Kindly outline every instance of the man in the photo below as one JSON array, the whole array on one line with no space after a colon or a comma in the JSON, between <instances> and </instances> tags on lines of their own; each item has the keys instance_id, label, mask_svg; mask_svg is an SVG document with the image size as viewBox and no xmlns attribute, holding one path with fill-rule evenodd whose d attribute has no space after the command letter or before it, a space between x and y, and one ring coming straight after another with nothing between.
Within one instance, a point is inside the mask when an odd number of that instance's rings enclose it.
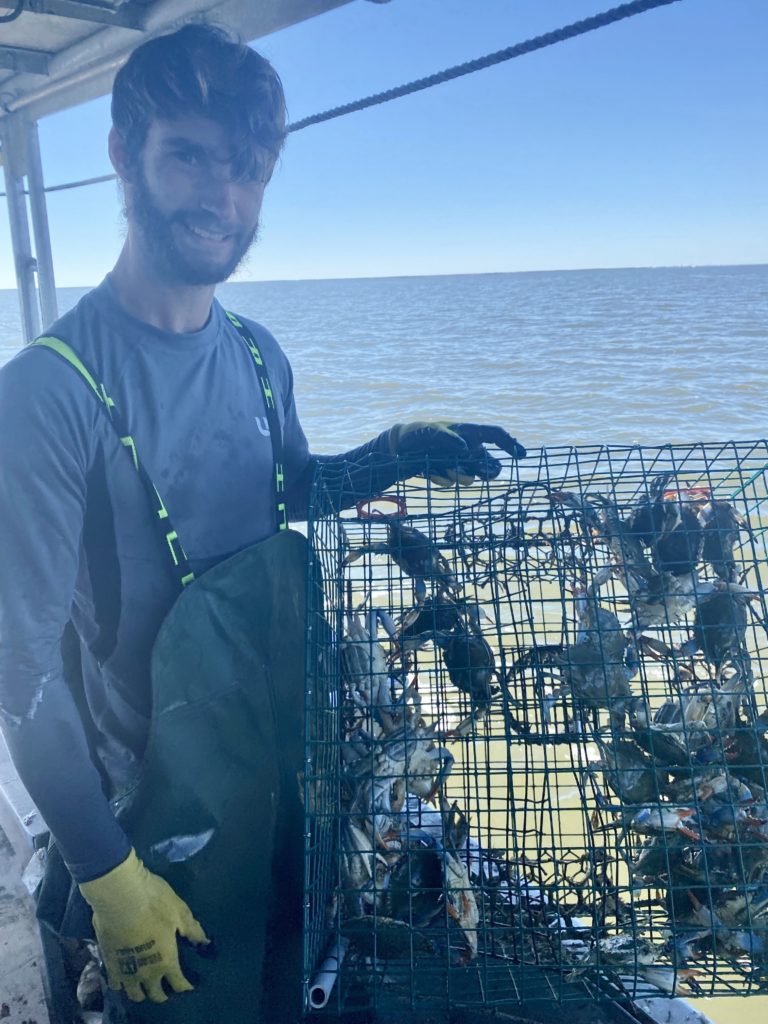
<instances>
[{"instance_id":1,"label":"man","mask_svg":"<svg viewBox=\"0 0 768 1024\"><path fill-rule=\"evenodd\" d=\"M138 47L114 81L109 153L124 190L127 235L120 257L106 280L0 372L0 717L17 769L52 831L58 850L91 910L111 990L107 1020L170 1020L170 1006L190 1000L180 1019L196 1021L193 996L174 997L162 1011L136 1002L162 1003L193 987L179 963L177 935L204 951L207 926L164 879L144 866L109 800L129 792L142 773L153 714L150 662L162 622L204 590L208 570L270 545L290 518L305 519L310 485L319 460L338 472L337 507L378 492L406 473L429 471L447 482L495 476L500 466L481 445L491 441L518 458L526 452L501 428L438 424L400 424L356 451L333 457L311 456L295 409L291 368L274 339L260 326L227 314L214 299L214 286L232 274L256 236L262 199L285 139L285 106L280 79L265 59L214 28L192 25ZM268 871L281 871L280 843L294 853L302 848L294 811L282 824L279 807L271 819ZM84 695L80 708L65 678L61 643L71 619L79 637ZM244 932L262 950L267 913ZM288 900L295 915L302 879L293 871ZM281 805L292 800L275 786L262 799ZM272 740L279 757L280 707ZM277 1019L274 1002L261 1017ZM258 879L267 894L270 879Z\"/></svg>"}]
</instances>

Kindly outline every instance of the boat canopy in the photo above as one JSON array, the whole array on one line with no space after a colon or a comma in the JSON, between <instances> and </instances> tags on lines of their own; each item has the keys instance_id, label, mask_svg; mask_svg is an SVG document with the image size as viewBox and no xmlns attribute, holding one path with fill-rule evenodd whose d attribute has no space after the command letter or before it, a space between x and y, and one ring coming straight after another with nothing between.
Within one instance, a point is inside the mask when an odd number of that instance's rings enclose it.
<instances>
[{"instance_id":1,"label":"boat canopy","mask_svg":"<svg viewBox=\"0 0 768 1024\"><path fill-rule=\"evenodd\" d=\"M12 244L25 340L29 341L40 333L40 327L57 319L57 308L37 126L39 118L79 104L109 92L115 74L133 50L145 40L193 20L209 20L229 28L247 42L351 2L347 0L0 0L0 160L4 171ZM31 212L32 237L28 218Z\"/></svg>"}]
</instances>

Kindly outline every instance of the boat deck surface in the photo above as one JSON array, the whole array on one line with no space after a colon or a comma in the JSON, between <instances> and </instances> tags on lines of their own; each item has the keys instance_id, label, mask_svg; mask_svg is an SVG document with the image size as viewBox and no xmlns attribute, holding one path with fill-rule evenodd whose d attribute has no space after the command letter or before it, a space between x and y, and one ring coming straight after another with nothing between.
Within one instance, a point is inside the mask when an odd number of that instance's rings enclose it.
<instances>
[{"instance_id":1,"label":"boat deck surface","mask_svg":"<svg viewBox=\"0 0 768 1024\"><path fill-rule=\"evenodd\" d=\"M35 846L48 830L19 779L0 735L0 1021L4 1024L49 1024L42 981L44 960L32 899L22 880L23 873L34 852Z\"/></svg>"},{"instance_id":2,"label":"boat deck surface","mask_svg":"<svg viewBox=\"0 0 768 1024\"><path fill-rule=\"evenodd\" d=\"M49 1024L42 981L43 955L32 900L23 885L21 877L24 866L23 859L11 844L5 832L0 829L0 1020L5 1024Z\"/></svg>"}]
</instances>

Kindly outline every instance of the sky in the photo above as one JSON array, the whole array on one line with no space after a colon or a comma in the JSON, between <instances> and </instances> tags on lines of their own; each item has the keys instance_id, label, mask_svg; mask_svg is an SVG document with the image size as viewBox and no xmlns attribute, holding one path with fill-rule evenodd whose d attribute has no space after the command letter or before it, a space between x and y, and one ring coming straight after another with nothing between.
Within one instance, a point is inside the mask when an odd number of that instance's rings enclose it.
<instances>
[{"instance_id":1,"label":"sky","mask_svg":"<svg viewBox=\"0 0 768 1024\"><path fill-rule=\"evenodd\" d=\"M291 134L266 198L260 238L238 280L276 280L699 264L768 263L768 0L684 0L421 93ZM506 47L609 8L618 0L395 0L382 4L357 1L253 43L282 74L292 121ZM47 196L57 285L84 286L99 282L115 261L124 237L117 186L112 182ZM110 173L106 142L110 122L107 96L39 122L46 185ZM0 199L0 287L15 287L6 206Z\"/></svg>"}]
</instances>

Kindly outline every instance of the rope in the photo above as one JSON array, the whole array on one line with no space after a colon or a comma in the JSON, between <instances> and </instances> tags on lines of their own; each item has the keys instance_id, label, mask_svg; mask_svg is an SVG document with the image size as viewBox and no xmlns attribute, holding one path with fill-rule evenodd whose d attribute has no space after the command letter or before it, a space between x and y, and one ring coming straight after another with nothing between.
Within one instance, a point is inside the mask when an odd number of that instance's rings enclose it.
<instances>
[{"instance_id":1,"label":"rope","mask_svg":"<svg viewBox=\"0 0 768 1024\"><path fill-rule=\"evenodd\" d=\"M310 126L412 94L555 44L587 33L655 8L676 3L681 0L633 0L620 6L496 52L403 85L308 117L287 126L287 132L296 132ZM46 187L43 191L48 192L79 187L116 179L116 175L105 175L60 185ZM20 0L19 12L25 1ZM0 192L0 197L5 196L6 192Z\"/></svg>"},{"instance_id":2,"label":"rope","mask_svg":"<svg viewBox=\"0 0 768 1024\"><path fill-rule=\"evenodd\" d=\"M309 117L289 125L287 131L292 132L325 121L399 98L487 68L503 62L587 33L652 9L678 2L680 0L633 0L633 1L551 32L541 35L481 58L464 63L415 81Z\"/></svg>"}]
</instances>

